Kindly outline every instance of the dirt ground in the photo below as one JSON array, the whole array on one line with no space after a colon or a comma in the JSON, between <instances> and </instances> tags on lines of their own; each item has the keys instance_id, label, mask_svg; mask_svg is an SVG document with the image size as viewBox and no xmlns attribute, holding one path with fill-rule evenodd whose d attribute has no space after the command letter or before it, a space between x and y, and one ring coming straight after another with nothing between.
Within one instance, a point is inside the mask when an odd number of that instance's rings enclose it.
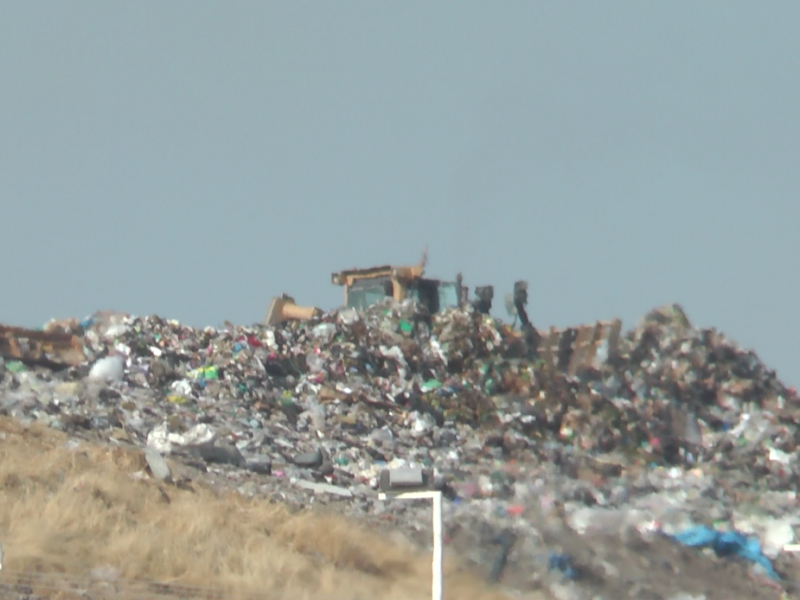
<instances>
[{"instance_id":1,"label":"dirt ground","mask_svg":"<svg viewBox=\"0 0 800 600\"><path fill-rule=\"evenodd\" d=\"M324 600L419 599L430 597L430 555L418 549L404 536L352 521L323 509L298 511L281 504L210 489L199 480L182 488L136 476L147 468L142 452L82 442L78 447L62 434L0 417L0 536L5 555L0 573L0 598L78 598L99 600L115 598L260 598ZM483 543L476 531L453 531L446 554L445 597L458 600L551 599L638 598L648 600L677 600L681 591L706 600L779 600L783 591L773 583L752 576L747 564L718 559L660 538L648 543L635 536L579 536L552 515L529 515L543 535L544 548L559 548L574 559L578 583L558 582L558 574L548 573L546 565L531 564L530 555L513 550L499 586L485 583L498 548ZM791 577L800 574L793 559L787 558L775 566Z\"/></svg>"}]
</instances>

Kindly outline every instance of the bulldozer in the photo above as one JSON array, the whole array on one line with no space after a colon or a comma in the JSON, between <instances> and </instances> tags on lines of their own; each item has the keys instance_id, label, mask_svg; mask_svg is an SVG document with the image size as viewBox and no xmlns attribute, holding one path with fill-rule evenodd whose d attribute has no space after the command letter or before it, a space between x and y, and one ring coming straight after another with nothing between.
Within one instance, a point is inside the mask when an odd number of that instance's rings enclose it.
<instances>
[{"instance_id":1,"label":"bulldozer","mask_svg":"<svg viewBox=\"0 0 800 600\"><path fill-rule=\"evenodd\" d=\"M388 297L399 302L410 298L416 300L423 315L429 317L444 310L470 305L480 314L490 314L494 298L494 288L490 285L474 287L474 299L470 300L460 272L452 282L426 277L427 250L418 264L410 266L385 265L366 268L357 268L331 273L331 283L344 288L344 306L361 311ZM514 292L506 298L506 307L509 313L520 326L518 332L523 338L531 353L560 371L572 376L576 375L582 367L595 367L612 362L617 358L622 324L619 319L583 324L576 327L558 328L552 327L540 333L531 322L527 314L528 286L527 281L517 281L514 286ZM307 320L319 316L322 311L314 307L303 307L296 305L292 297L285 294L272 300L264 324L273 325L290 320Z\"/></svg>"},{"instance_id":2,"label":"bulldozer","mask_svg":"<svg viewBox=\"0 0 800 600\"><path fill-rule=\"evenodd\" d=\"M460 276L453 282L424 277L427 256L425 252L421 261L413 266L395 266L387 265L365 268L358 268L332 273L331 278L332 284L344 287L344 307L363 310L387 297L399 302L411 298L417 301L424 312L431 315L446 309L458 307L465 295ZM314 307L297 306L293 297L284 294L271 301L264 324L274 325L291 320L307 320L319 316L322 311ZM487 306L482 306L485 313L491 308L491 300Z\"/></svg>"}]
</instances>

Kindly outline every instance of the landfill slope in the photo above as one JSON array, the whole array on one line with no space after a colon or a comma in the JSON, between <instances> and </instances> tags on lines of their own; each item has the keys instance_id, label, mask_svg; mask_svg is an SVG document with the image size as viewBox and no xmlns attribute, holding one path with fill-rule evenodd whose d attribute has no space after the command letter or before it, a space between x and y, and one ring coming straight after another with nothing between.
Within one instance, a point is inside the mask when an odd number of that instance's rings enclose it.
<instances>
[{"instance_id":1,"label":"landfill slope","mask_svg":"<svg viewBox=\"0 0 800 600\"><path fill-rule=\"evenodd\" d=\"M146 480L172 493L198 484L261 502L276 502L299 514L324 508L385 536L405 535L416 545L422 564L430 558L430 506L424 502L380 501L376 492L381 471L401 466L421 466L444 495L445 552L494 590L561 598L759 598L796 597L800 566L791 546L796 540L800 399L756 355L713 328L695 328L678 304L653 310L623 336L615 352L601 351L570 373L537 355L521 332L468 306L428 316L413 303L384 301L364 311L335 310L309 322L197 329L164 318L102 313L66 326L82 340L85 363L60 371L8 361L3 372L1 410L20 422L40 424L79 440L142 453ZM460 575L447 579L448 595L466 580Z\"/></svg>"},{"instance_id":2,"label":"landfill slope","mask_svg":"<svg viewBox=\"0 0 800 600\"><path fill-rule=\"evenodd\" d=\"M282 504L248 499L234 492L218 493L197 482L187 489L153 481L145 473L147 465L142 452L81 442L37 425L24 426L8 418L0 418L0 529L6 556L0 576L0 597L87 598L125 598L137 597L228 598L427 598L430 593L430 561L402 541L387 539L337 515L322 511L292 511ZM506 597L487 588L452 562L448 565L447 584L459 597L484 600L501 600Z\"/></svg>"}]
</instances>

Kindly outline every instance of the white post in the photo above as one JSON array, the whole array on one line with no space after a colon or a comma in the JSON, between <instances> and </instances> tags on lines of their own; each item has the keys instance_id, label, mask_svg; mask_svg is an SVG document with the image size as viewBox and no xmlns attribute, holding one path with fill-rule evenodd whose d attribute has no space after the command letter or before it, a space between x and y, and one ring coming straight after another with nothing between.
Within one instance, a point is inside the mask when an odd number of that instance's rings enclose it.
<instances>
[{"instance_id":1,"label":"white post","mask_svg":"<svg viewBox=\"0 0 800 600\"><path fill-rule=\"evenodd\" d=\"M432 600L442 600L443 594L443 562L442 517L442 491L416 491L401 493L379 493L379 499L384 500L389 498L410 500L417 499L432 499L433 548L432 569Z\"/></svg>"},{"instance_id":2,"label":"white post","mask_svg":"<svg viewBox=\"0 0 800 600\"><path fill-rule=\"evenodd\" d=\"M442 493L437 491L432 498L433 538L432 584L432 596L433 600L442 600L443 588L443 559L442 536Z\"/></svg>"}]
</instances>

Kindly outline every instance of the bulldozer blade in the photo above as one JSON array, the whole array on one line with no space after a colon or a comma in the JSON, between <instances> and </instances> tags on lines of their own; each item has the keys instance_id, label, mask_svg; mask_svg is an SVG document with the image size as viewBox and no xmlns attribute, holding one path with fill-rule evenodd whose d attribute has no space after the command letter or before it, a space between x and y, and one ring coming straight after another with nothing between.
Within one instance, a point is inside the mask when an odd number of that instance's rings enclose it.
<instances>
[{"instance_id":1,"label":"bulldozer blade","mask_svg":"<svg viewBox=\"0 0 800 600\"><path fill-rule=\"evenodd\" d=\"M285 294L272 299L264 321L264 325L273 326L286 321L295 320L310 320L321 315L322 311L315 307L302 307L297 305L292 297Z\"/></svg>"}]
</instances>

